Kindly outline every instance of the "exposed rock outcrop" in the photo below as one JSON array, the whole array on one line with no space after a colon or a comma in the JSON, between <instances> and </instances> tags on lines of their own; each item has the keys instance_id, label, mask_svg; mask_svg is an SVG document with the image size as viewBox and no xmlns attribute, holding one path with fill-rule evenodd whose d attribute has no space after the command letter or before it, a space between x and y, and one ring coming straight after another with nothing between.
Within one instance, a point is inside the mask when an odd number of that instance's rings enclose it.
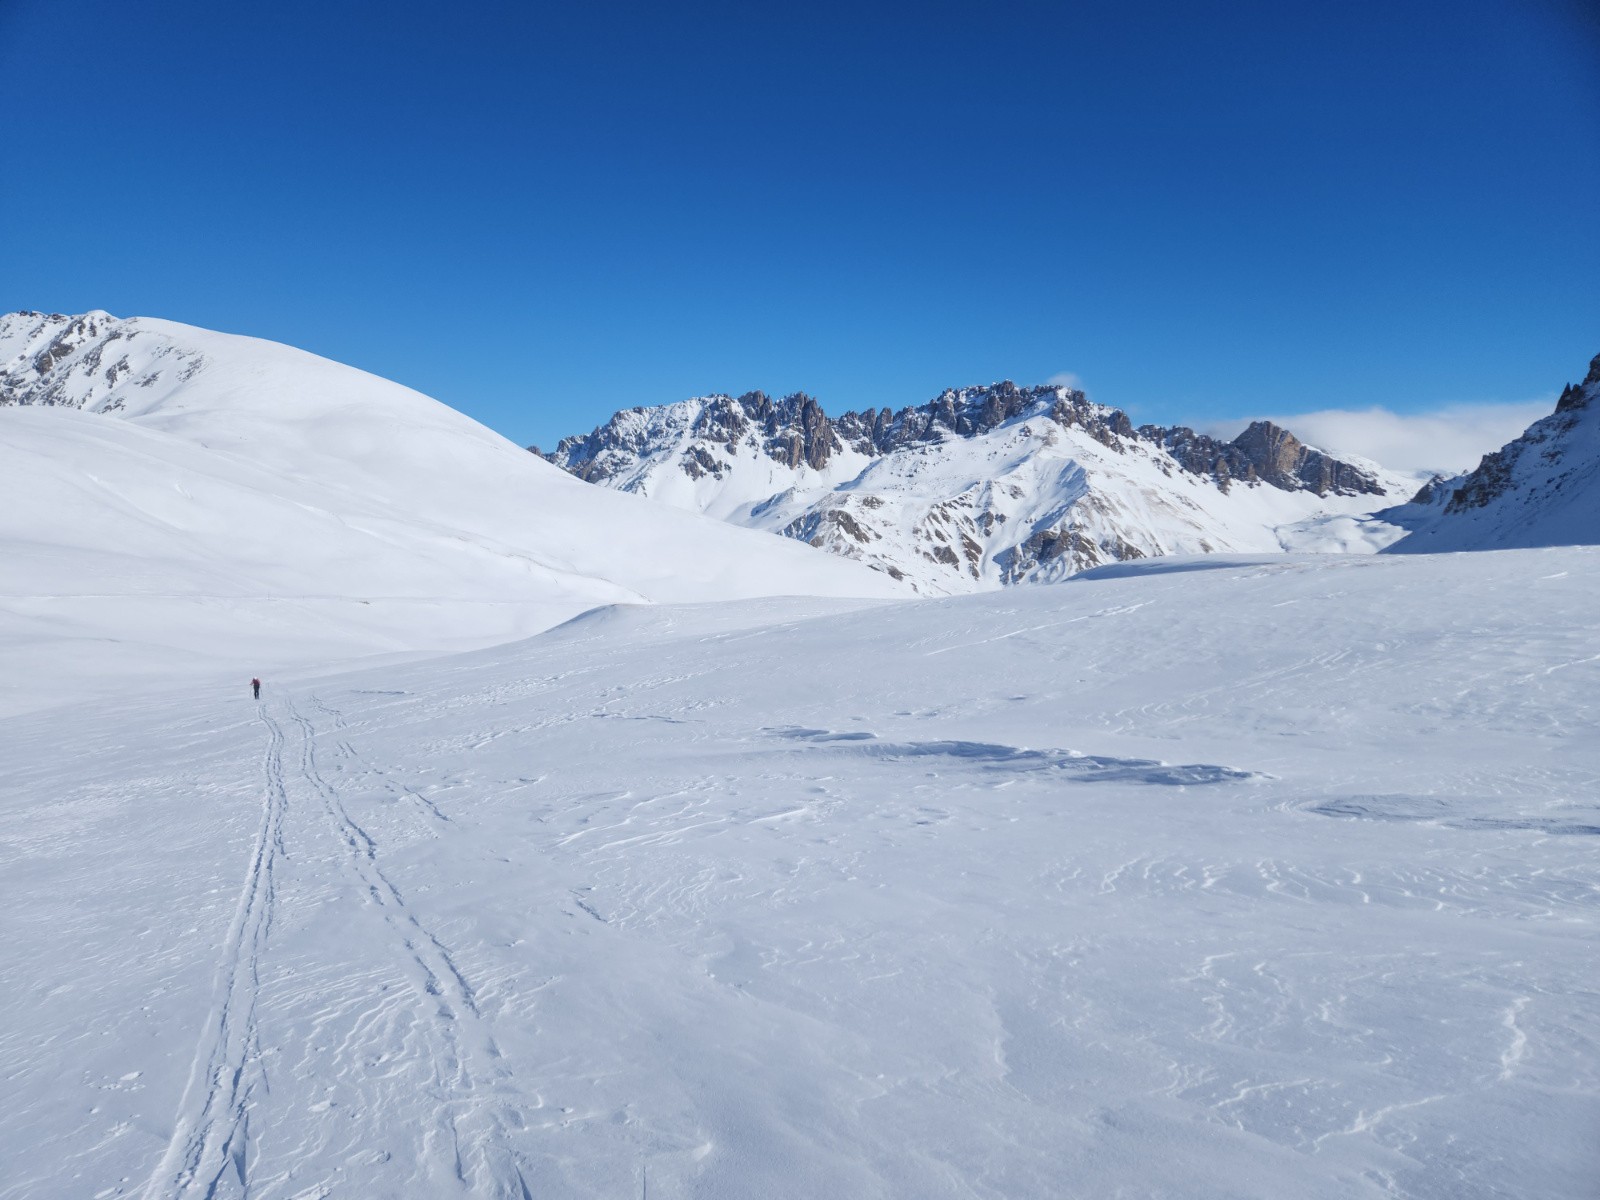
<instances>
[{"instance_id":1,"label":"exposed rock outcrop","mask_svg":"<svg viewBox=\"0 0 1600 1200\"><path fill-rule=\"evenodd\" d=\"M25 405L68 407L113 413L125 407L121 385L150 388L160 380L169 385L188 381L205 363L201 353L147 338L143 331L100 310L74 316L25 311L5 315L8 327L23 351L0 364L0 406ZM134 353L132 344L138 341L140 353Z\"/></svg>"},{"instance_id":2,"label":"exposed rock outcrop","mask_svg":"<svg viewBox=\"0 0 1600 1200\"><path fill-rule=\"evenodd\" d=\"M1066 387L1024 387L1007 380L990 386L946 390L922 405L852 411L830 419L812 396L720 395L653 408L626 409L587 436L567 438L546 458L579 477L780 534L858 560L933 592L1056 579L1109 562L1170 553L1279 548L1284 542L1266 521L1301 522L1332 505L1364 512L1390 496L1395 483L1317 451L1274 424L1259 421L1229 442L1184 427L1134 426L1127 415Z\"/></svg>"},{"instance_id":3,"label":"exposed rock outcrop","mask_svg":"<svg viewBox=\"0 0 1600 1200\"><path fill-rule=\"evenodd\" d=\"M1529 426L1519 437L1483 457L1475 470L1450 480L1432 479L1407 505L1384 515L1414 531L1391 549L1397 552L1444 551L1600 543L1600 356L1595 356L1582 383L1565 385L1552 413Z\"/></svg>"},{"instance_id":4,"label":"exposed rock outcrop","mask_svg":"<svg viewBox=\"0 0 1600 1200\"><path fill-rule=\"evenodd\" d=\"M1024 387L1005 381L985 387L949 389L925 404L892 411L887 408L852 411L829 419L815 399L800 392L776 401L758 391L734 397L717 395L679 405L624 410L588 435L564 438L553 452L541 456L589 482L611 483L628 472L642 455L659 452L671 437L680 440L679 467L692 478L717 474L716 447L736 448L741 436L754 429L766 456L787 467L821 470L846 447L865 458L883 457L912 447L934 445L950 438L976 438L1024 415L1082 431L1113 452L1137 439L1165 449L1180 469L1209 478L1224 490L1237 481L1268 484L1285 491L1309 490L1318 495L1384 495L1384 487L1370 472L1304 445L1289 431L1266 421L1254 422L1232 442L1225 442L1186 427L1134 426L1124 412L1089 401L1082 391L1058 387Z\"/></svg>"}]
</instances>

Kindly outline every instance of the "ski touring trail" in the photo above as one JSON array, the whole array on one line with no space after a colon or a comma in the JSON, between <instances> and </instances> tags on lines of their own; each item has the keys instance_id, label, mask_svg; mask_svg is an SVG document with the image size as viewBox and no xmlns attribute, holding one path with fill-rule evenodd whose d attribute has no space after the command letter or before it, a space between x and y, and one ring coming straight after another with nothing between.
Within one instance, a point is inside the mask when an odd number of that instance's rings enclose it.
<instances>
[{"instance_id":1,"label":"ski touring trail","mask_svg":"<svg viewBox=\"0 0 1600 1200\"><path fill-rule=\"evenodd\" d=\"M319 768L317 753L318 730L290 701L290 716L301 732L301 774L310 791L317 797L330 829L344 849L343 863L381 916L395 957L411 988L414 1007L430 1024L438 1054L433 1081L438 1103L438 1125L424 1137L424 1160L448 1162L450 1180L477 1196L526 1198L530 1195L521 1170L506 1143L502 1094L509 1074L500 1062L502 1056L484 1021L472 989L439 939L424 927L380 865L377 841L352 818L341 796ZM336 743L340 753L354 760L355 750L342 736ZM312 703L342 726L342 715L313 699Z\"/></svg>"},{"instance_id":2,"label":"ski touring trail","mask_svg":"<svg viewBox=\"0 0 1600 1200\"><path fill-rule=\"evenodd\" d=\"M377 936L361 940L384 960L375 971L357 973L368 989L347 1008L317 1014L308 1036L341 1025L335 1057L340 1078L351 1079L394 1056L396 1026L407 1029L400 1042L418 1058L402 1073L408 1084L422 1084L408 1104L369 1076L363 1083L366 1122L394 1122L406 1153L377 1152L431 1195L454 1194L526 1200L531 1194L505 1131L516 1119L507 1069L472 988L439 938L425 926L381 864L380 842L358 821L318 757L327 740L339 766L354 768L344 779L372 775L345 735L342 715L313 697L306 708L334 726L332 739L289 697L277 702L283 722L261 703L257 714L269 737L262 768L262 817L217 972L216 998L203 1030L168 1145L142 1193L144 1200L217 1200L261 1194L326 1195L334 1180L304 1189L300 1173L276 1163L263 1181L254 1162L263 1134L251 1118L273 1092L274 1072L266 1066L261 1028L274 999L288 999L295 1010L316 999L303 991L263 995L263 977L286 972L263 970L276 910L287 900L283 866L293 860L301 889L326 887L330 869L347 880L342 925L364 924ZM432 831L449 819L415 789L399 789Z\"/></svg>"},{"instance_id":3,"label":"ski touring trail","mask_svg":"<svg viewBox=\"0 0 1600 1200\"><path fill-rule=\"evenodd\" d=\"M234 1177L241 1192L247 1191L250 1104L257 1089L264 1085L256 1011L261 959L271 931L278 865L285 855L284 826L288 803L282 768L283 732L264 706L258 703L259 718L269 733L263 761L263 804L261 821L218 973L217 1001L206 1022L169 1145L143 1193L147 1200L184 1200L217 1196L225 1177Z\"/></svg>"},{"instance_id":4,"label":"ski touring trail","mask_svg":"<svg viewBox=\"0 0 1600 1200\"><path fill-rule=\"evenodd\" d=\"M0 1200L366 1200L370 1197L856 1197L983 1200L1134 1194L1229 1200L1569 1200L1600 1179L1600 1016L1590 967L1600 911L1596 810L1600 553L1574 550L1168 570L894 609L825 610L807 601L605 610L527 642L423 661L275 678L259 708L236 686L109 698L74 712L0 718L11 758L0 784L0 979L10 1007L0 1030Z\"/></svg>"}]
</instances>

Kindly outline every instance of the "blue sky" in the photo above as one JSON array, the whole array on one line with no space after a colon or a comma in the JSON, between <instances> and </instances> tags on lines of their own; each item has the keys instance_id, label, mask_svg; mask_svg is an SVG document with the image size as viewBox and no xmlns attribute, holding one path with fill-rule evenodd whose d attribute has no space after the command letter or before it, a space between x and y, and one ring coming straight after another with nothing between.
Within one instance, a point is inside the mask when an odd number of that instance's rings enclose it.
<instances>
[{"instance_id":1,"label":"blue sky","mask_svg":"<svg viewBox=\"0 0 1600 1200\"><path fill-rule=\"evenodd\" d=\"M124 3L0 0L0 98L7 114L0 210L0 307L153 315L285 341L420 388L524 443L587 430L617 408L722 390L810 391L830 410L916 403L951 385L1076 374L1094 397L1147 420L1205 425L1251 415L1385 407L1401 414L1549 396L1600 348L1600 21L1578 0L1345 0L1339 3L672 4Z\"/></svg>"}]
</instances>

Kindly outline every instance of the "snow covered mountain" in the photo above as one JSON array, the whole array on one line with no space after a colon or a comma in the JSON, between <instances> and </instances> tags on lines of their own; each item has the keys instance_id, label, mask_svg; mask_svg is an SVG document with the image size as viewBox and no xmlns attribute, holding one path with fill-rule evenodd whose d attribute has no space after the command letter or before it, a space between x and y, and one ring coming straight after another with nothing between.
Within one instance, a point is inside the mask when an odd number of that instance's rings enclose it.
<instances>
[{"instance_id":1,"label":"snow covered mountain","mask_svg":"<svg viewBox=\"0 0 1600 1200\"><path fill-rule=\"evenodd\" d=\"M1116 562L1057 585L895 604L896 581L802 546L575 480L422 395L286 348L153 321L19 315L0 332L0 814L0 991L8 1004L0 1032L0 1200L435 1197L923 1197L1183 1196L1186 1200L1540 1200L1591 1194L1600 1172L1600 1012L1591 959L1600 908L1600 741L1600 546L1460 555L1330 555L1271 553ZM1017 390L1017 398L829 422L802 402L670 469L737 513L749 435L779 481L850 468L907 507L968 475L1022 488L1077 471L1169 532L1187 498L1207 532L1253 496L1265 516L1375 501L1369 483L1266 426L1231 442L1119 428L1111 411ZM1506 459L1509 478L1580 464L1594 381L1563 397L1563 425ZM40 712L85 672L140 671L140 687ZM1000 529L1035 512L1022 498L988 511ZM242 684L274 654L282 664L255 699ZM745 595L737 603L637 604L637 600ZM411 661L330 662L386 648Z\"/></svg>"},{"instance_id":2,"label":"snow covered mountain","mask_svg":"<svg viewBox=\"0 0 1600 1200\"><path fill-rule=\"evenodd\" d=\"M34 703L67 674L60 643L70 643L78 677L102 679L178 660L254 674L277 663L347 659L357 653L457 650L526 636L595 606L620 602L695 601L781 594L882 597L903 590L882 576L809 549L580 484L465 416L410 389L288 347L147 318L120 320L99 311L76 317L25 312L0 317L0 622L0 705Z\"/></svg>"},{"instance_id":3,"label":"snow covered mountain","mask_svg":"<svg viewBox=\"0 0 1600 1200\"><path fill-rule=\"evenodd\" d=\"M1483 458L1478 467L1463 476L1432 480L1407 504L1383 516L1414 530L1391 548L1397 552L1436 552L1600 543L1600 355L1595 356L1582 383L1565 385L1554 412L1531 425L1521 436Z\"/></svg>"},{"instance_id":4,"label":"snow covered mountain","mask_svg":"<svg viewBox=\"0 0 1600 1200\"><path fill-rule=\"evenodd\" d=\"M1364 517L1414 489L1415 483L1366 462L1344 462L1303 445L1286 430L1258 421L1229 443L1180 427L1134 426L1125 413L1089 401L1083 392L1063 387L1020 387L1008 383L946 391L926 405L827 416L811 396L721 395L620 412L587 436L566 438L545 458L582 479L810 543L867 564L930 594L979 590L1011 583L1055 580L1108 562L1169 554L1317 549L1374 549L1402 532Z\"/></svg>"}]
</instances>

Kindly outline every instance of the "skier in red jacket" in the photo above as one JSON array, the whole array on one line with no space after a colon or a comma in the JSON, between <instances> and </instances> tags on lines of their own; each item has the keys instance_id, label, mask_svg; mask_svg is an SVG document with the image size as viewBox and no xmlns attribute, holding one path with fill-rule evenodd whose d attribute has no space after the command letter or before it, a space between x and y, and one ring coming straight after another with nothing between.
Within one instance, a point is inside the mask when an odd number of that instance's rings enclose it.
<instances>
[{"instance_id":1,"label":"skier in red jacket","mask_svg":"<svg viewBox=\"0 0 1600 1200\"><path fill-rule=\"evenodd\" d=\"M255 699L259 699L261 684L259 678L254 678L251 680L251 684L253 691L253 695Z\"/></svg>"}]
</instances>

